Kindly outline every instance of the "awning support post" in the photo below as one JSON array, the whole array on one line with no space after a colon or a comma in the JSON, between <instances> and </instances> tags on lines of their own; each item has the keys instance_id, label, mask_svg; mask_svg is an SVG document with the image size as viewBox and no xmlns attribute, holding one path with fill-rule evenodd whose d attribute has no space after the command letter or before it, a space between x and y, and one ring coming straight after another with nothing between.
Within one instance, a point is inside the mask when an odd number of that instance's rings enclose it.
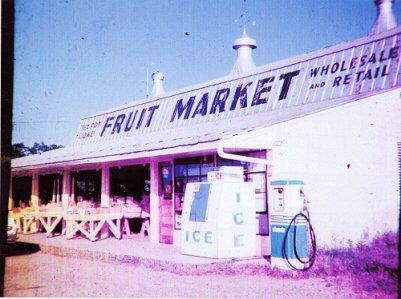
<instances>
[{"instance_id":1,"label":"awning support post","mask_svg":"<svg viewBox=\"0 0 401 299\"><path fill-rule=\"evenodd\" d=\"M56 203L58 204L60 203L61 191L62 187L61 189L62 186L60 186L61 184L59 183L61 183L59 178L57 178L56 181Z\"/></svg>"},{"instance_id":2,"label":"awning support post","mask_svg":"<svg viewBox=\"0 0 401 299\"><path fill-rule=\"evenodd\" d=\"M51 203L54 203L52 204L56 203L56 197L57 189L56 191L57 186L57 182L56 184L57 179L54 179L53 181L52 198Z\"/></svg>"},{"instance_id":3,"label":"awning support post","mask_svg":"<svg viewBox=\"0 0 401 299\"><path fill-rule=\"evenodd\" d=\"M101 207L109 207L111 206L110 197L110 172L109 167L106 163L102 166L101 175Z\"/></svg>"},{"instance_id":4,"label":"awning support post","mask_svg":"<svg viewBox=\"0 0 401 299\"><path fill-rule=\"evenodd\" d=\"M12 194L12 177L10 176L9 184L9 188L8 203L8 209L9 211L13 210L14 206L14 200Z\"/></svg>"},{"instance_id":5,"label":"awning support post","mask_svg":"<svg viewBox=\"0 0 401 299\"><path fill-rule=\"evenodd\" d=\"M41 204L39 194L39 177L37 173L35 171L32 175L32 180L31 199L31 203L33 207L39 207Z\"/></svg>"},{"instance_id":6,"label":"awning support post","mask_svg":"<svg viewBox=\"0 0 401 299\"><path fill-rule=\"evenodd\" d=\"M153 243L159 243L159 184L158 163L155 161L151 161L150 164L150 241Z\"/></svg>"},{"instance_id":7,"label":"awning support post","mask_svg":"<svg viewBox=\"0 0 401 299\"><path fill-rule=\"evenodd\" d=\"M62 200L61 198L62 207L66 208L68 207L71 190L71 174L69 170L64 170L63 173L62 192Z\"/></svg>"}]
</instances>

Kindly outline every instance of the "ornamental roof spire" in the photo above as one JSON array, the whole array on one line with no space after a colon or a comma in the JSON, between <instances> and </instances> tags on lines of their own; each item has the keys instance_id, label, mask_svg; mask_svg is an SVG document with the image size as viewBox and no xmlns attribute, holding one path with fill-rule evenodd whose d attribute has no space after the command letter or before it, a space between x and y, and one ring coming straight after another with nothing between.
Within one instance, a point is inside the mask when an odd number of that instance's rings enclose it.
<instances>
[{"instance_id":1,"label":"ornamental roof spire","mask_svg":"<svg viewBox=\"0 0 401 299\"><path fill-rule=\"evenodd\" d=\"M377 34L388 30L393 28L397 26L396 20L393 11L392 7L394 0L374 0L375 3L377 7L377 17L371 29L370 34L371 35Z\"/></svg>"},{"instance_id":2,"label":"ornamental roof spire","mask_svg":"<svg viewBox=\"0 0 401 299\"><path fill-rule=\"evenodd\" d=\"M160 72L156 72L152 74L153 84L151 96L156 97L161 95L165 93L165 91L163 85L164 75Z\"/></svg>"},{"instance_id":3,"label":"ornamental roof spire","mask_svg":"<svg viewBox=\"0 0 401 299\"><path fill-rule=\"evenodd\" d=\"M233 68L230 74L239 74L250 70L256 67L252 57L252 50L256 48L257 44L255 39L251 38L247 35L246 27L244 25L243 30L243 35L239 38L235 39L234 43L232 47L237 51L237 59Z\"/></svg>"}]
</instances>

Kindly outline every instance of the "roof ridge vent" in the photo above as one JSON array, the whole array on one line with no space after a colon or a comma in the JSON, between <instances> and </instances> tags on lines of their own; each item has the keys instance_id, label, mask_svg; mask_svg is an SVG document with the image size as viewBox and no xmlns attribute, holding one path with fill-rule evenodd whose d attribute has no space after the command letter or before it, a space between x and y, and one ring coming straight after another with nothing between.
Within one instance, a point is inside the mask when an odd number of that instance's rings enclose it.
<instances>
[{"instance_id":1,"label":"roof ridge vent","mask_svg":"<svg viewBox=\"0 0 401 299\"><path fill-rule=\"evenodd\" d=\"M233 68L230 74L238 74L249 71L256 67L252 57L252 50L258 47L255 39L251 38L247 35L246 27L244 25L242 37L235 39L234 43L232 47L237 51L237 59Z\"/></svg>"},{"instance_id":2,"label":"roof ridge vent","mask_svg":"<svg viewBox=\"0 0 401 299\"><path fill-rule=\"evenodd\" d=\"M153 83L152 92L152 96L155 97L159 96L165 93L165 91L163 85L164 75L160 72L156 71L158 72L153 73L152 76Z\"/></svg>"},{"instance_id":3,"label":"roof ridge vent","mask_svg":"<svg viewBox=\"0 0 401 299\"><path fill-rule=\"evenodd\" d=\"M379 34L380 33L396 27L397 23L393 12L392 6L394 2L394 0L374 0L375 3L377 7L377 17L371 29L370 34L371 35Z\"/></svg>"}]
</instances>

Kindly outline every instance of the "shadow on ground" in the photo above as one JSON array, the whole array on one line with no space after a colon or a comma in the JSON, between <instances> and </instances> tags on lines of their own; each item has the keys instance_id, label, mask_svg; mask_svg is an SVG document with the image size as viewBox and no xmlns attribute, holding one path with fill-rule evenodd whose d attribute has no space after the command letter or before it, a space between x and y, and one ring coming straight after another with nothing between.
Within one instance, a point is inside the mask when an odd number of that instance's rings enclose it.
<instances>
[{"instance_id":1,"label":"shadow on ground","mask_svg":"<svg viewBox=\"0 0 401 299\"><path fill-rule=\"evenodd\" d=\"M23 242L15 242L13 243L9 243L4 245L0 245L0 256L4 257L17 256L31 254L35 253L41 250L38 244L35 244Z\"/></svg>"}]
</instances>

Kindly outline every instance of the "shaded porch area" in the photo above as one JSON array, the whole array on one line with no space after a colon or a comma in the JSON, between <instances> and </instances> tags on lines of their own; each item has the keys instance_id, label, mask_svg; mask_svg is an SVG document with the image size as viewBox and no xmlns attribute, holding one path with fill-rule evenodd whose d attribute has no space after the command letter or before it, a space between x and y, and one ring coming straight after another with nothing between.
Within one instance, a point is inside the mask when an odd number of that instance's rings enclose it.
<instances>
[{"instance_id":1,"label":"shaded porch area","mask_svg":"<svg viewBox=\"0 0 401 299\"><path fill-rule=\"evenodd\" d=\"M181 219L186 183L207 181L207 172L222 166L241 166L244 170L244 180L255 182L255 191L257 227L255 231L258 239L257 255L268 254L267 187L267 170L265 166L252 163L230 160L219 157L214 148L206 150L140 159L108 161L75 165L65 165L61 168L54 167L14 172L15 179L27 173L32 179L32 187L29 191L34 211L30 216L38 218L48 216L46 220L53 221L51 212L55 209L62 210L60 214L63 218L61 232L70 243L76 238L85 238L94 241L105 239L110 237L118 239L128 236L145 235L151 243L181 244ZM256 150L243 149L239 151L245 156L264 159L269 155L264 149ZM47 197L50 202L44 207L37 207L36 202L46 202L44 188L40 188L40 179L45 177L44 171L48 180L49 191ZM49 237L53 237L52 230L53 226L48 225L47 233Z\"/></svg>"}]
</instances>

